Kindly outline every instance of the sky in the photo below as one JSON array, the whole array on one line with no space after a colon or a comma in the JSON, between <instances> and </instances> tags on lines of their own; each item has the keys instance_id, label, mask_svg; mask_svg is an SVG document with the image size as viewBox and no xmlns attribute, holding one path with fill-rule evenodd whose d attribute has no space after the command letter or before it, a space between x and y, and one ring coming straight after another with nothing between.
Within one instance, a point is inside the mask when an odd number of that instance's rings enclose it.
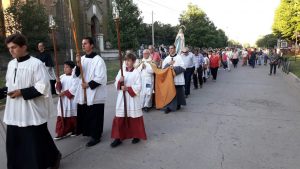
<instances>
[{"instance_id":1,"label":"sky","mask_svg":"<svg viewBox=\"0 0 300 169\"><path fill-rule=\"evenodd\" d=\"M195 4L203 10L214 24L219 28L224 30L227 36L231 39L238 41L242 44L247 43L254 45L257 39L262 36L267 34L272 33L272 26L274 18L275 11L279 4L281 0L133 0L133 2L137 4L142 14L145 23L152 23L152 10L154 13L154 21L159 21L166 24L176 25L180 24L178 19L181 13L186 10L189 3Z\"/></svg>"}]
</instances>

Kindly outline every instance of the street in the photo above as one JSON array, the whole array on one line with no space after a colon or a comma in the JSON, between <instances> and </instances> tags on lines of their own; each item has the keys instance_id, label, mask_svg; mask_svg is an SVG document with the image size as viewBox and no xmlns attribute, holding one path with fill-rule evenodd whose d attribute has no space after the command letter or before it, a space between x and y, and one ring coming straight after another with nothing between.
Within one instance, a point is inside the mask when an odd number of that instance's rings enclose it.
<instances>
[{"instance_id":1,"label":"street","mask_svg":"<svg viewBox=\"0 0 300 169\"><path fill-rule=\"evenodd\" d=\"M148 140L135 145L131 144L131 140L126 141L119 147L113 149L109 146L111 141L110 134L116 99L116 92L113 85L108 85L108 98L105 107L105 123L102 141L96 146L89 148L84 147L89 138L78 136L55 142L63 155L61 163L61 169L298 169L300 165L300 95L299 86L287 78L285 74L279 73L275 76L268 76L269 67L259 66L254 69L240 66L228 73L222 69L219 70L217 82L208 81L202 89L192 90L186 106L179 111L166 114L162 111L154 110L144 114L144 119ZM5 144L1 136L0 141L0 169L6 169ZM47 124L54 137L55 117ZM5 136L1 126L0 135ZM1 120L4 114L1 110Z\"/></svg>"}]
</instances>

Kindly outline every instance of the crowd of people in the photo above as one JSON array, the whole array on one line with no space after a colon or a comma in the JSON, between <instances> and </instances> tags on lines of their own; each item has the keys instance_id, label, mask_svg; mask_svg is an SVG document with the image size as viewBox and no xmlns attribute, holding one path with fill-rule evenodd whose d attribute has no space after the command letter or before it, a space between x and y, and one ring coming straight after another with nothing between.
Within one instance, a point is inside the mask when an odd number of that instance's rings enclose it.
<instances>
[{"instance_id":1,"label":"crowd of people","mask_svg":"<svg viewBox=\"0 0 300 169\"><path fill-rule=\"evenodd\" d=\"M64 61L64 74L56 77L53 69L54 65L50 55L45 52L45 46L42 42L38 44L39 54L36 58L28 54L26 37L20 34L13 34L8 37L5 43L14 59L9 62L6 78L6 87L0 89L0 99L7 98L4 119L7 129L6 147L7 151L7 169L25 168L36 169L46 168L57 169L62 155L55 145L47 127L47 121L52 117L53 113L57 112L56 133L56 141L67 137L81 135L91 137L85 146L90 147L100 143L103 131L105 102L108 98L106 90L107 75L105 62L101 56L94 51L94 43L92 38L86 37L82 39L82 48L85 54L82 56L76 55L76 63L69 61ZM160 46L158 51L151 45L142 50L141 58L137 58L135 54L131 51L126 52L123 65L115 79L115 87L117 94L115 116L112 120L111 138L113 139L110 145L113 149L122 144L122 140L131 139L132 145L147 139L143 116L143 112L149 112L155 108L160 109L166 114L179 110L187 104L186 99L191 95L192 81L195 91L200 88L212 77L212 81L216 82L219 70L223 68L226 71L237 68L240 59L243 66L249 65L254 68L256 64L261 65L267 65L267 60L270 59L270 74L276 73L276 67L279 61L279 57L274 50L270 52L235 48L215 49L207 49L183 47L180 51L176 50L176 45L169 45L167 51L165 46ZM158 103L160 99L155 95L160 89L160 85L165 85L170 91L174 90L169 100L163 104ZM59 96L57 111L52 109L53 101L51 95L55 93ZM164 78L164 84L159 84L158 78ZM164 73L167 76L159 76ZM158 108L158 104L163 106Z\"/></svg>"}]
</instances>

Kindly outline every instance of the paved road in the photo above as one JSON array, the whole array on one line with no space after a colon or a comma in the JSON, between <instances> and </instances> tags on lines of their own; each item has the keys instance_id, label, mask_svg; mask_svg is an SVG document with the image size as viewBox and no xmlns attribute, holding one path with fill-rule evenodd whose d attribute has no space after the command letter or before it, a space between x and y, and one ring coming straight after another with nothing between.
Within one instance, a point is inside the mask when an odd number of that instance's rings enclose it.
<instances>
[{"instance_id":1,"label":"paved road","mask_svg":"<svg viewBox=\"0 0 300 169\"><path fill-rule=\"evenodd\" d=\"M105 108L105 127L102 142L96 146L88 149L84 146L88 139L83 137L70 138L56 142L64 157L61 165L61 169L300 169L300 91L294 82L287 80L284 74L268 77L266 67L261 67L254 69L247 67L239 67L238 69L228 72L221 70L217 82L209 82L200 90L193 90L187 101L188 105L180 111L166 115L159 111L152 111L144 115L146 128L149 139L136 145L132 145L128 140L121 146L115 149L108 147L111 141L110 134L116 96L113 87L109 85L110 96ZM5 146L0 140L0 169L5 168ZM54 118L49 124L52 134L54 129Z\"/></svg>"}]
</instances>

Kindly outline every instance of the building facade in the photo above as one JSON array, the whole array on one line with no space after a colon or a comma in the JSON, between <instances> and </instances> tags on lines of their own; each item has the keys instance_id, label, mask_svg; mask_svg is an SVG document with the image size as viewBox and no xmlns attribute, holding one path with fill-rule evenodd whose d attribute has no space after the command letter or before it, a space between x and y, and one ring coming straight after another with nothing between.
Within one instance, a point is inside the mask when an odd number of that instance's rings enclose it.
<instances>
[{"instance_id":1,"label":"building facade","mask_svg":"<svg viewBox=\"0 0 300 169\"><path fill-rule=\"evenodd\" d=\"M92 37L96 43L96 49L100 51L105 51L105 43L109 40L108 33L109 11L111 4L111 0L71 0L73 14L77 29L78 38L79 42L84 37L88 36ZM57 26L57 34L58 44L60 48L65 49L75 49L72 38L70 18L69 5L69 0L34 0L39 3L44 5L49 15L53 15L55 19ZM3 7L8 7L14 0L3 0L7 3L4 4L2 0ZM21 0L27 2L31 0ZM70 54L67 50L66 54L69 55Z\"/></svg>"}]
</instances>

